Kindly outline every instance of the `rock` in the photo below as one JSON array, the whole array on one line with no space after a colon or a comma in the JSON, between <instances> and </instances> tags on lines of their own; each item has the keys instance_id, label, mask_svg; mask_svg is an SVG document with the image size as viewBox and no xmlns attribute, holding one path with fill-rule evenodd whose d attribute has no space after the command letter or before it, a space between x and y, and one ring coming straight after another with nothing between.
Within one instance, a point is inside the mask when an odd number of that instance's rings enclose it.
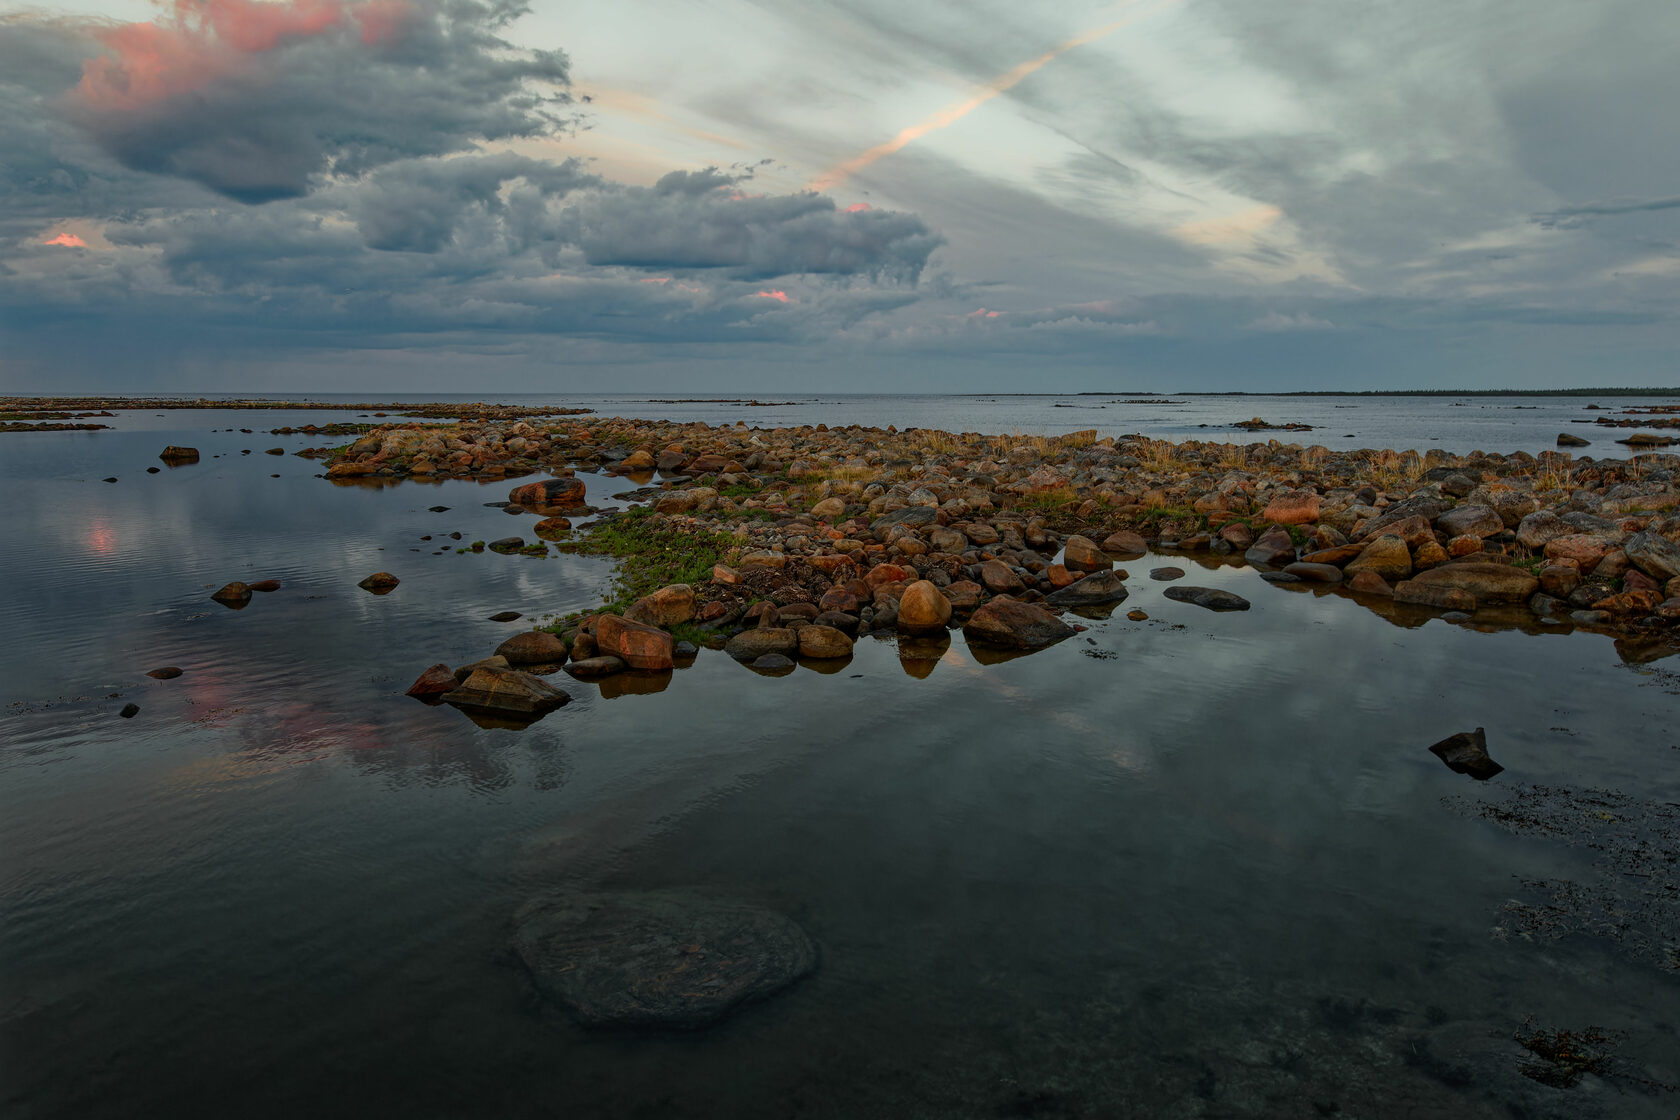
<instances>
[{"instance_id":1,"label":"rock","mask_svg":"<svg viewBox=\"0 0 1680 1120\"><path fill-rule=\"evenodd\" d=\"M1125 576L1123 572L1107 571L1094 574L1050 594L1044 601L1050 604L1065 607L1087 607L1122 602L1128 597L1128 590L1124 583Z\"/></svg>"},{"instance_id":2,"label":"rock","mask_svg":"<svg viewBox=\"0 0 1680 1120\"><path fill-rule=\"evenodd\" d=\"M1225 543L1234 551L1245 551L1253 546L1255 537L1252 529L1245 523L1238 521L1225 524L1218 529L1217 540Z\"/></svg>"},{"instance_id":3,"label":"rock","mask_svg":"<svg viewBox=\"0 0 1680 1120\"><path fill-rule=\"evenodd\" d=\"M1254 565L1280 566L1296 560L1296 549L1293 541L1286 530L1277 525L1273 525L1257 539L1253 546L1245 551L1244 557L1247 562Z\"/></svg>"},{"instance_id":4,"label":"rock","mask_svg":"<svg viewBox=\"0 0 1680 1120\"><path fill-rule=\"evenodd\" d=\"M812 516L822 521L832 521L845 515L846 503L839 497L829 497L818 502L810 508Z\"/></svg>"},{"instance_id":5,"label":"rock","mask_svg":"<svg viewBox=\"0 0 1680 1120\"><path fill-rule=\"evenodd\" d=\"M1484 729L1479 727L1474 732L1458 733L1427 748L1443 761L1454 772L1466 774L1477 780L1487 780L1505 769L1487 754Z\"/></svg>"},{"instance_id":6,"label":"rock","mask_svg":"<svg viewBox=\"0 0 1680 1120\"><path fill-rule=\"evenodd\" d=\"M397 577L387 572L377 572L359 581L358 586L374 594L385 594L396 587L400 581Z\"/></svg>"},{"instance_id":7,"label":"rock","mask_svg":"<svg viewBox=\"0 0 1680 1120\"><path fill-rule=\"evenodd\" d=\"M1546 544L1557 538L1573 534L1576 530L1555 513L1547 509L1527 514L1519 523L1516 529L1517 543L1528 549L1536 551L1543 549Z\"/></svg>"},{"instance_id":8,"label":"rock","mask_svg":"<svg viewBox=\"0 0 1680 1120\"><path fill-rule=\"evenodd\" d=\"M1068 538L1064 547L1064 558L1063 562L1068 569L1089 572L1097 572L1109 570L1114 563L1099 549L1095 542L1084 536L1075 534Z\"/></svg>"},{"instance_id":9,"label":"rock","mask_svg":"<svg viewBox=\"0 0 1680 1120\"><path fill-rule=\"evenodd\" d=\"M963 626L963 633L970 642L1027 650L1040 649L1071 636L1076 632L1071 627L1043 608L1001 595L979 606Z\"/></svg>"},{"instance_id":10,"label":"rock","mask_svg":"<svg viewBox=\"0 0 1680 1120\"><path fill-rule=\"evenodd\" d=\"M1592 572L1611 549L1612 542L1598 533L1577 533L1554 538L1546 543L1543 550L1545 557L1551 561L1571 561L1583 572ZM1608 572L1606 577L1613 578Z\"/></svg>"},{"instance_id":11,"label":"rock","mask_svg":"<svg viewBox=\"0 0 1680 1120\"><path fill-rule=\"evenodd\" d=\"M541 714L562 706L570 700L569 694L532 675L509 668L480 667L476 669L455 689L440 696L444 701L456 706L527 715Z\"/></svg>"},{"instance_id":12,"label":"rock","mask_svg":"<svg viewBox=\"0 0 1680 1120\"><path fill-rule=\"evenodd\" d=\"M1121 530L1109 535L1101 544L1104 552L1133 557L1147 552L1147 543L1138 533L1128 530Z\"/></svg>"},{"instance_id":13,"label":"rock","mask_svg":"<svg viewBox=\"0 0 1680 1120\"><path fill-rule=\"evenodd\" d=\"M1487 506L1466 504L1446 511L1435 520L1435 527L1450 537L1472 535L1484 539L1504 531L1505 525L1497 512Z\"/></svg>"},{"instance_id":14,"label":"rock","mask_svg":"<svg viewBox=\"0 0 1680 1120\"><path fill-rule=\"evenodd\" d=\"M632 669L661 671L674 668L674 641L671 635L654 626L610 614L596 615L594 635L597 652L621 658Z\"/></svg>"},{"instance_id":15,"label":"rock","mask_svg":"<svg viewBox=\"0 0 1680 1120\"><path fill-rule=\"evenodd\" d=\"M514 951L543 997L563 1008L585 1027L695 1029L717 1021L744 1004L779 991L814 969L817 951L808 936L791 919L760 907L672 892L593 894L570 891L528 902L515 917Z\"/></svg>"},{"instance_id":16,"label":"rock","mask_svg":"<svg viewBox=\"0 0 1680 1120\"><path fill-rule=\"evenodd\" d=\"M490 542L487 547L492 551L502 554L508 554L517 552L526 546L522 537L516 536L510 536Z\"/></svg>"},{"instance_id":17,"label":"rock","mask_svg":"<svg viewBox=\"0 0 1680 1120\"><path fill-rule=\"evenodd\" d=\"M663 587L636 601L624 614L627 619L666 629L691 621L695 618L697 609L695 592L689 584L674 584Z\"/></svg>"},{"instance_id":18,"label":"rock","mask_svg":"<svg viewBox=\"0 0 1680 1120\"><path fill-rule=\"evenodd\" d=\"M1412 572L1411 554L1403 538L1392 534L1383 534L1371 540L1357 558L1350 562L1344 570L1344 574L1349 576L1369 572L1390 581L1406 579Z\"/></svg>"},{"instance_id":19,"label":"rock","mask_svg":"<svg viewBox=\"0 0 1680 1120\"><path fill-rule=\"evenodd\" d=\"M551 516L536 522L532 527L533 533L541 539L553 539L561 536L570 531L572 524L570 520L563 516Z\"/></svg>"},{"instance_id":20,"label":"rock","mask_svg":"<svg viewBox=\"0 0 1680 1120\"><path fill-rule=\"evenodd\" d=\"M1308 524L1318 521L1320 516L1320 497L1316 492L1308 490L1288 490L1273 496L1261 515L1261 521L1286 525Z\"/></svg>"},{"instance_id":21,"label":"rock","mask_svg":"<svg viewBox=\"0 0 1680 1120\"><path fill-rule=\"evenodd\" d=\"M1277 585L1285 585L1298 584L1305 581L1300 576L1283 571L1267 571L1261 573L1259 578L1266 583Z\"/></svg>"},{"instance_id":22,"label":"rock","mask_svg":"<svg viewBox=\"0 0 1680 1120\"><path fill-rule=\"evenodd\" d=\"M895 525L903 525L909 528L917 528L938 523L938 511L935 507L913 505L886 514L871 523L870 530L879 539L884 538L886 531Z\"/></svg>"},{"instance_id":23,"label":"rock","mask_svg":"<svg viewBox=\"0 0 1680 1120\"><path fill-rule=\"evenodd\" d=\"M727 586L733 586L742 582L739 573L729 566L720 563L714 566L711 573L711 581L715 584Z\"/></svg>"},{"instance_id":24,"label":"rock","mask_svg":"<svg viewBox=\"0 0 1680 1120\"><path fill-rule=\"evenodd\" d=\"M1411 583L1435 587L1455 588L1469 592L1478 603L1524 603L1538 590L1539 580L1525 569L1490 561L1469 560L1452 562L1416 575Z\"/></svg>"},{"instance_id":25,"label":"rock","mask_svg":"<svg viewBox=\"0 0 1680 1120\"><path fill-rule=\"evenodd\" d=\"M508 622L516 620L522 617L521 611L503 611L487 617L490 621L503 622Z\"/></svg>"},{"instance_id":26,"label":"rock","mask_svg":"<svg viewBox=\"0 0 1680 1120\"><path fill-rule=\"evenodd\" d=\"M446 663L438 663L425 670L406 691L406 695L418 698L434 698L455 690L459 684L454 673Z\"/></svg>"},{"instance_id":27,"label":"rock","mask_svg":"<svg viewBox=\"0 0 1680 1120\"><path fill-rule=\"evenodd\" d=\"M768 653L791 655L798 651L798 639L795 630L781 627L760 627L746 630L730 638L724 651L737 660L751 662Z\"/></svg>"},{"instance_id":28,"label":"rock","mask_svg":"<svg viewBox=\"0 0 1680 1120\"><path fill-rule=\"evenodd\" d=\"M617 464L617 469L623 472L645 472L654 470L658 462L653 455L646 450L638 449L627 456Z\"/></svg>"},{"instance_id":29,"label":"rock","mask_svg":"<svg viewBox=\"0 0 1680 1120\"><path fill-rule=\"evenodd\" d=\"M1156 581L1167 582L1183 578L1186 574L1184 569L1174 566L1162 566L1150 570L1150 578Z\"/></svg>"},{"instance_id":30,"label":"rock","mask_svg":"<svg viewBox=\"0 0 1680 1120\"><path fill-rule=\"evenodd\" d=\"M130 719L137 715L141 711L137 704L131 702L124 705L122 709L118 713L121 718Z\"/></svg>"},{"instance_id":31,"label":"rock","mask_svg":"<svg viewBox=\"0 0 1680 1120\"><path fill-rule=\"evenodd\" d=\"M524 665L528 664L551 665L564 664L568 655L568 646L557 636L544 630L535 630L516 634L503 642L495 649L495 654L505 658L510 665Z\"/></svg>"},{"instance_id":32,"label":"rock","mask_svg":"<svg viewBox=\"0 0 1680 1120\"><path fill-rule=\"evenodd\" d=\"M1392 598L1395 592L1384 578L1373 571L1364 571L1355 574L1347 580L1346 587L1355 593Z\"/></svg>"},{"instance_id":33,"label":"rock","mask_svg":"<svg viewBox=\"0 0 1680 1120\"><path fill-rule=\"evenodd\" d=\"M1284 572L1306 581L1332 584L1342 582L1343 574L1341 569L1332 564L1311 563L1299 561L1285 566Z\"/></svg>"},{"instance_id":34,"label":"rock","mask_svg":"<svg viewBox=\"0 0 1680 1120\"><path fill-rule=\"evenodd\" d=\"M621 658L610 655L596 655L572 661L566 665L566 671L574 677L586 679L607 676L624 671L629 667Z\"/></svg>"},{"instance_id":35,"label":"rock","mask_svg":"<svg viewBox=\"0 0 1680 1120\"><path fill-rule=\"evenodd\" d=\"M784 567L787 559L785 554L771 550L758 550L745 553L741 557L737 566L742 572L754 569L774 569L778 570Z\"/></svg>"},{"instance_id":36,"label":"rock","mask_svg":"<svg viewBox=\"0 0 1680 1120\"><path fill-rule=\"evenodd\" d=\"M171 465L178 465L198 462L201 456L197 448L171 445L165 447L158 457Z\"/></svg>"},{"instance_id":37,"label":"rock","mask_svg":"<svg viewBox=\"0 0 1680 1120\"><path fill-rule=\"evenodd\" d=\"M282 586L281 582L273 579L265 579L248 585L250 591L255 592L270 593L279 590Z\"/></svg>"},{"instance_id":38,"label":"rock","mask_svg":"<svg viewBox=\"0 0 1680 1120\"><path fill-rule=\"evenodd\" d=\"M1394 526L1411 518L1421 518L1426 526L1452 506L1452 502L1427 495L1418 495L1390 505L1381 514L1365 525L1361 533L1361 539L1367 540L1384 533L1395 532Z\"/></svg>"},{"instance_id":39,"label":"rock","mask_svg":"<svg viewBox=\"0 0 1680 1120\"><path fill-rule=\"evenodd\" d=\"M450 511L451 507L440 505L436 505L427 508L431 512L438 513Z\"/></svg>"},{"instance_id":40,"label":"rock","mask_svg":"<svg viewBox=\"0 0 1680 1120\"><path fill-rule=\"evenodd\" d=\"M1251 605L1247 600L1235 594L1218 589L1185 585L1170 587L1164 593L1166 598L1193 604L1215 611L1247 611Z\"/></svg>"},{"instance_id":41,"label":"rock","mask_svg":"<svg viewBox=\"0 0 1680 1120\"><path fill-rule=\"evenodd\" d=\"M564 512L585 506L585 483L576 477L565 477L524 484L509 490L508 502L536 512Z\"/></svg>"},{"instance_id":42,"label":"rock","mask_svg":"<svg viewBox=\"0 0 1680 1120\"><path fill-rule=\"evenodd\" d=\"M1472 612L1476 609L1477 603L1475 596L1470 592L1461 588L1427 584L1407 579L1396 584L1393 590L1393 597L1396 602L1431 607L1453 611Z\"/></svg>"},{"instance_id":43,"label":"rock","mask_svg":"<svg viewBox=\"0 0 1680 1120\"><path fill-rule=\"evenodd\" d=\"M1556 442L1556 446L1579 447L1590 446L1590 441L1570 433L1560 433L1557 438Z\"/></svg>"},{"instance_id":44,"label":"rock","mask_svg":"<svg viewBox=\"0 0 1680 1120\"><path fill-rule=\"evenodd\" d=\"M754 659L748 663L749 667L756 671L766 675L780 676L792 672L796 666L795 662L785 655L777 653L766 653Z\"/></svg>"},{"instance_id":45,"label":"rock","mask_svg":"<svg viewBox=\"0 0 1680 1120\"><path fill-rule=\"evenodd\" d=\"M1633 534L1622 546L1629 561L1642 571L1656 579L1666 581L1680 576L1680 545L1652 531L1646 530Z\"/></svg>"},{"instance_id":46,"label":"rock","mask_svg":"<svg viewBox=\"0 0 1680 1120\"><path fill-rule=\"evenodd\" d=\"M952 615L951 603L934 583L927 580L918 580L908 585L899 599L897 625L898 629L911 633L925 633L944 630Z\"/></svg>"},{"instance_id":47,"label":"rock","mask_svg":"<svg viewBox=\"0 0 1680 1120\"><path fill-rule=\"evenodd\" d=\"M211 595L211 599L230 606L243 606L251 599L252 590L249 585L242 582L234 581L225 585Z\"/></svg>"},{"instance_id":48,"label":"rock","mask_svg":"<svg viewBox=\"0 0 1680 1120\"><path fill-rule=\"evenodd\" d=\"M183 674L183 669L173 666L166 666L147 671L146 676L156 679L165 680L177 678Z\"/></svg>"},{"instance_id":49,"label":"rock","mask_svg":"<svg viewBox=\"0 0 1680 1120\"><path fill-rule=\"evenodd\" d=\"M1019 576L1003 560L991 559L982 563L980 567L980 582L989 590L996 594L1010 594L1022 590L1024 585Z\"/></svg>"},{"instance_id":50,"label":"rock","mask_svg":"<svg viewBox=\"0 0 1680 1120\"><path fill-rule=\"evenodd\" d=\"M1147 621L1149 617L1146 612L1140 609L1133 609L1127 613L1127 618L1132 621Z\"/></svg>"},{"instance_id":51,"label":"rock","mask_svg":"<svg viewBox=\"0 0 1680 1120\"><path fill-rule=\"evenodd\" d=\"M829 626L812 623L801 627L796 631L798 652L804 657L821 659L847 657L852 654L853 640L840 630Z\"/></svg>"}]
</instances>

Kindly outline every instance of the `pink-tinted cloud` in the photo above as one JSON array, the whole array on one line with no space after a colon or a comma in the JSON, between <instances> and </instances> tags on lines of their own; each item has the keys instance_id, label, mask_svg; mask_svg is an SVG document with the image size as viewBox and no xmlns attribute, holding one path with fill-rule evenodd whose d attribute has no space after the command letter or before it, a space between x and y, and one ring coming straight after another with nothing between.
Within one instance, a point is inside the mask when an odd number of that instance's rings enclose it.
<instances>
[{"instance_id":1,"label":"pink-tinted cloud","mask_svg":"<svg viewBox=\"0 0 1680 1120\"><path fill-rule=\"evenodd\" d=\"M852 204L846 207L845 211L849 213L855 213L869 211L873 208L870 204L861 202Z\"/></svg>"},{"instance_id":2,"label":"pink-tinted cloud","mask_svg":"<svg viewBox=\"0 0 1680 1120\"><path fill-rule=\"evenodd\" d=\"M756 297L770 299L785 304L791 302L790 297L782 290L761 290L756 293Z\"/></svg>"},{"instance_id":3,"label":"pink-tinted cloud","mask_svg":"<svg viewBox=\"0 0 1680 1120\"><path fill-rule=\"evenodd\" d=\"M124 24L100 31L98 37L109 53L85 60L76 95L89 108L109 112L131 111L204 87L222 76L238 71L247 57L272 51L286 43L354 26L363 44L381 43L398 34L410 10L408 0L373 0L349 6L336 0L176 0L171 13L161 21Z\"/></svg>"},{"instance_id":4,"label":"pink-tinted cloud","mask_svg":"<svg viewBox=\"0 0 1680 1120\"><path fill-rule=\"evenodd\" d=\"M1001 313L995 310L990 310L982 307L968 314L968 318L987 319L993 319L998 317Z\"/></svg>"},{"instance_id":5,"label":"pink-tinted cloud","mask_svg":"<svg viewBox=\"0 0 1680 1120\"><path fill-rule=\"evenodd\" d=\"M84 239L77 235L69 233L61 233L51 238L43 241L42 245L82 248L87 248L87 244Z\"/></svg>"}]
</instances>

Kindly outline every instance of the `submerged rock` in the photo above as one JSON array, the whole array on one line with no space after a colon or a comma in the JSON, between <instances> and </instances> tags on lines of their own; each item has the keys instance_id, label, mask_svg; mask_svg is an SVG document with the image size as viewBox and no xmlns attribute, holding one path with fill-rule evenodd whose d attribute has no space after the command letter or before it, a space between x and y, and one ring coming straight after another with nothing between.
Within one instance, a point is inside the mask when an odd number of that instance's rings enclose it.
<instances>
[{"instance_id":1,"label":"submerged rock","mask_svg":"<svg viewBox=\"0 0 1680 1120\"><path fill-rule=\"evenodd\" d=\"M358 586L376 595L386 594L400 583L399 578L387 572L377 572L359 581Z\"/></svg>"},{"instance_id":2,"label":"submerged rock","mask_svg":"<svg viewBox=\"0 0 1680 1120\"><path fill-rule=\"evenodd\" d=\"M1067 607L1094 606L1122 602L1129 596L1125 585L1123 572L1107 571L1091 575L1047 596L1045 601L1053 605Z\"/></svg>"},{"instance_id":3,"label":"submerged rock","mask_svg":"<svg viewBox=\"0 0 1680 1120\"><path fill-rule=\"evenodd\" d=\"M425 670L406 691L407 696L424 699L434 699L455 690L459 683L450 667L445 663L438 663Z\"/></svg>"},{"instance_id":4,"label":"submerged rock","mask_svg":"<svg viewBox=\"0 0 1680 1120\"><path fill-rule=\"evenodd\" d=\"M1249 601L1233 593L1213 588L1189 585L1169 587L1164 593L1165 597L1177 601L1189 603L1216 611L1247 611L1251 605Z\"/></svg>"},{"instance_id":5,"label":"submerged rock","mask_svg":"<svg viewBox=\"0 0 1680 1120\"><path fill-rule=\"evenodd\" d=\"M246 605L250 600L252 593L252 588L243 582L233 581L211 594L212 599L234 609L239 609Z\"/></svg>"},{"instance_id":6,"label":"submerged rock","mask_svg":"<svg viewBox=\"0 0 1680 1120\"><path fill-rule=\"evenodd\" d=\"M201 456L197 448L172 445L165 447L158 457L172 466L198 462Z\"/></svg>"},{"instance_id":7,"label":"submerged rock","mask_svg":"<svg viewBox=\"0 0 1680 1120\"><path fill-rule=\"evenodd\" d=\"M1487 754L1484 729L1479 727L1474 732L1458 733L1427 748L1443 761L1449 768L1458 773L1466 774L1477 780L1487 780L1505 769Z\"/></svg>"},{"instance_id":8,"label":"submerged rock","mask_svg":"<svg viewBox=\"0 0 1680 1120\"><path fill-rule=\"evenodd\" d=\"M165 680L177 678L183 674L183 669L173 666L164 666L149 671L145 674L153 679Z\"/></svg>"},{"instance_id":9,"label":"submerged rock","mask_svg":"<svg viewBox=\"0 0 1680 1120\"><path fill-rule=\"evenodd\" d=\"M140 710L138 705L131 702L124 705L122 709L118 713L121 718L127 719L132 718L138 714Z\"/></svg>"},{"instance_id":10,"label":"submerged rock","mask_svg":"<svg viewBox=\"0 0 1680 1120\"><path fill-rule=\"evenodd\" d=\"M528 902L515 917L514 949L543 997L563 1008L586 1027L698 1029L719 1020L744 1003L771 995L812 971L818 961L815 946L800 927L784 915L752 905L714 900L673 892L642 892L618 894L567 894Z\"/></svg>"}]
</instances>

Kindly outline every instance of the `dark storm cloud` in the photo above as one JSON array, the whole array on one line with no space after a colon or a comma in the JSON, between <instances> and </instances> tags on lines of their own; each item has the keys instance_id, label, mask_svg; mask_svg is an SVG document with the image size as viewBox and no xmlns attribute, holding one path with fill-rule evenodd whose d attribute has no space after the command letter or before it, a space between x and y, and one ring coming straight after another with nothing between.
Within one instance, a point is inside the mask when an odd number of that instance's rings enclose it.
<instances>
[{"instance_id":1,"label":"dark storm cloud","mask_svg":"<svg viewBox=\"0 0 1680 1120\"><path fill-rule=\"evenodd\" d=\"M546 201L600 180L585 173L577 160L554 163L504 153L481 157L410 161L381 168L355 190L347 207L370 249L434 253L443 249L469 221L481 230L491 223L499 226L509 252L516 253L558 235ZM519 186L503 198L503 185L517 179Z\"/></svg>"},{"instance_id":2,"label":"dark storm cloud","mask_svg":"<svg viewBox=\"0 0 1680 1120\"><path fill-rule=\"evenodd\" d=\"M940 239L916 215L870 210L841 211L829 197L810 193L773 196L745 194L744 175L731 176L709 169L696 173L673 172L650 188L628 187L582 203L573 211L579 243L589 264L654 269L719 269L745 279L764 279L796 273L862 275L915 284Z\"/></svg>"},{"instance_id":3,"label":"dark storm cloud","mask_svg":"<svg viewBox=\"0 0 1680 1120\"><path fill-rule=\"evenodd\" d=\"M79 36L89 60L75 77L57 70L62 112L129 169L186 178L243 202L302 196L324 172L354 176L393 160L463 151L478 141L541 135L559 126L569 68L561 52L514 49L498 33L522 8L463 0L368 0L359 4L241 5L209 0L190 24L179 14L175 22L88 29Z\"/></svg>"},{"instance_id":4,"label":"dark storm cloud","mask_svg":"<svg viewBox=\"0 0 1680 1120\"><path fill-rule=\"evenodd\" d=\"M1545 228L1577 228L1599 217L1616 216L1680 209L1680 197L1642 200L1610 200L1563 207L1554 210L1533 215L1533 221Z\"/></svg>"}]
</instances>

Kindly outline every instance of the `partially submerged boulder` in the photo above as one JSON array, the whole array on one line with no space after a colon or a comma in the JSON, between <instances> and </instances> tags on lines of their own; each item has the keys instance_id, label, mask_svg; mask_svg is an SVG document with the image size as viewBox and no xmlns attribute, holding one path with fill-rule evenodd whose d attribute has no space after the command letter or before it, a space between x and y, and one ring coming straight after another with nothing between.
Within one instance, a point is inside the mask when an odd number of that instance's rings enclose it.
<instances>
[{"instance_id":1,"label":"partially submerged boulder","mask_svg":"<svg viewBox=\"0 0 1680 1120\"><path fill-rule=\"evenodd\" d=\"M358 586L376 595L386 594L400 583L399 579L390 573L381 571L373 574L358 582Z\"/></svg>"},{"instance_id":2,"label":"partially submerged boulder","mask_svg":"<svg viewBox=\"0 0 1680 1120\"><path fill-rule=\"evenodd\" d=\"M434 700L458 688L459 683L450 667L445 663L438 663L425 670L406 691L406 695L417 698Z\"/></svg>"},{"instance_id":3,"label":"partially submerged boulder","mask_svg":"<svg viewBox=\"0 0 1680 1120\"><path fill-rule=\"evenodd\" d=\"M235 609L241 608L247 604L252 596L252 588L243 582L235 581L229 583L212 593L211 598L225 606Z\"/></svg>"},{"instance_id":4,"label":"partially submerged boulder","mask_svg":"<svg viewBox=\"0 0 1680 1120\"><path fill-rule=\"evenodd\" d=\"M1233 593L1213 588L1188 585L1179 585L1168 588L1164 593L1165 598L1188 603L1216 611L1247 611L1251 605L1248 600Z\"/></svg>"},{"instance_id":5,"label":"partially submerged boulder","mask_svg":"<svg viewBox=\"0 0 1680 1120\"><path fill-rule=\"evenodd\" d=\"M514 635L500 644L495 651L496 655L504 657L510 665L556 665L565 663L568 655L568 648L563 640L554 634L544 630L533 630Z\"/></svg>"},{"instance_id":6,"label":"partially submerged boulder","mask_svg":"<svg viewBox=\"0 0 1680 1120\"><path fill-rule=\"evenodd\" d=\"M441 695L441 699L458 707L479 709L525 716L537 716L564 705L571 699L570 695L535 676L518 670L483 667L474 670L457 688Z\"/></svg>"},{"instance_id":7,"label":"partially submerged boulder","mask_svg":"<svg viewBox=\"0 0 1680 1120\"><path fill-rule=\"evenodd\" d=\"M1022 603L1006 595L1000 595L978 607L963 626L963 633L970 642L1015 649L1034 650L1046 647L1073 635L1073 628L1046 610L1033 604Z\"/></svg>"},{"instance_id":8,"label":"partially submerged boulder","mask_svg":"<svg viewBox=\"0 0 1680 1120\"><path fill-rule=\"evenodd\" d=\"M1458 773L1466 774L1477 780L1487 780L1505 769L1487 754L1484 728L1478 727L1472 732L1460 732L1427 748L1443 761L1449 768Z\"/></svg>"},{"instance_id":9,"label":"partially submerged boulder","mask_svg":"<svg viewBox=\"0 0 1680 1120\"><path fill-rule=\"evenodd\" d=\"M1106 571L1090 575L1047 596L1045 601L1057 606L1070 607L1086 607L1122 602L1129 596L1124 582L1125 573L1115 571Z\"/></svg>"},{"instance_id":10,"label":"partially submerged boulder","mask_svg":"<svg viewBox=\"0 0 1680 1120\"><path fill-rule=\"evenodd\" d=\"M582 508L585 504L585 486L582 480L574 477L562 477L524 484L513 488L508 495L509 502L538 513L561 513Z\"/></svg>"},{"instance_id":11,"label":"partially submerged boulder","mask_svg":"<svg viewBox=\"0 0 1680 1120\"><path fill-rule=\"evenodd\" d=\"M611 894L571 892L529 901L515 916L514 949L543 997L564 1009L585 1027L696 1029L717 1021L745 1003L771 995L815 969L817 950L805 931L783 914L749 904L709 899L679 892L654 891Z\"/></svg>"},{"instance_id":12,"label":"partially submerged boulder","mask_svg":"<svg viewBox=\"0 0 1680 1120\"><path fill-rule=\"evenodd\" d=\"M596 617L594 632L595 644L599 653L619 657L632 669L651 670L666 670L674 668L674 641L671 635L657 627L611 614L601 614Z\"/></svg>"}]
</instances>

